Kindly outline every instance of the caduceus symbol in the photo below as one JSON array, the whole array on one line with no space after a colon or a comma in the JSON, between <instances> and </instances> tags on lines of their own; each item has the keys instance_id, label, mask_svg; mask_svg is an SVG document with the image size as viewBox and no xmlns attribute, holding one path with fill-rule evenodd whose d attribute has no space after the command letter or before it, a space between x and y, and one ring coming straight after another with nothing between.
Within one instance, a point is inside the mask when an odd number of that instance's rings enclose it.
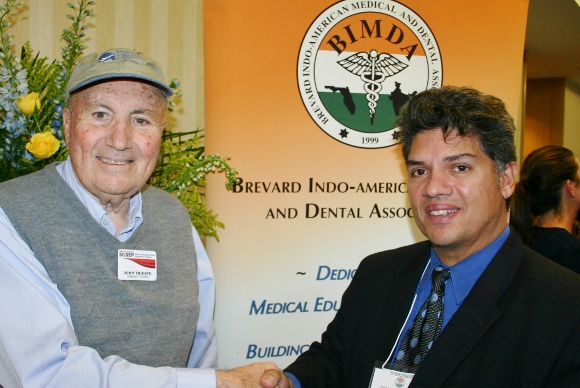
<instances>
[{"instance_id":1,"label":"caduceus symbol","mask_svg":"<svg viewBox=\"0 0 580 388\"><path fill-rule=\"evenodd\" d=\"M382 84L386 78L395 75L409 66L388 53L383 53L379 54L376 50L372 50L368 53L362 52L357 53L337 62L341 66L353 74L358 75L364 83L364 89L368 103L371 125L373 124L375 114L380 91L382 90Z\"/></svg>"}]
</instances>

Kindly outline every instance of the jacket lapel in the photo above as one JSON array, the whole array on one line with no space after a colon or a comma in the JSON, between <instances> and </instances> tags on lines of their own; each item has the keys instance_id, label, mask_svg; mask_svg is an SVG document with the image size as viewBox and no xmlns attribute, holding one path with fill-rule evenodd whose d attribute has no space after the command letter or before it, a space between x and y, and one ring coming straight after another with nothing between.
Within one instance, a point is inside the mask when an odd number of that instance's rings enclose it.
<instances>
[{"instance_id":1,"label":"jacket lapel","mask_svg":"<svg viewBox=\"0 0 580 388\"><path fill-rule=\"evenodd\" d=\"M378 349L387 350L386 357L395 345L398 335L404 324L412 303L419 280L429 257L431 244L427 242L424 243L414 246L417 250L404 258L404 265L394 268L394 271L389 272L390 279L385 279L383 292L376 300L385 304L385 315L381 320L380 332L389 334L387 336L383 335L379 337ZM414 257L420 257L420 260L413 260ZM395 289L392 285L398 285ZM388 360L385 356L383 361Z\"/></svg>"},{"instance_id":2,"label":"jacket lapel","mask_svg":"<svg viewBox=\"0 0 580 388\"><path fill-rule=\"evenodd\" d=\"M356 344L356 356L352 359L357 360L365 359L369 374L376 361L386 361L388 356L396 341L398 333L401 329L413 299L414 292L430 252L430 243L426 242L422 244L416 244L410 249L398 250L390 260L383 262L381 266L374 268L375 272L383 275L377 280L378 286L376 294L364 295L360 303L367 303L361 315L360 325L352 341Z\"/></svg>"}]
</instances>

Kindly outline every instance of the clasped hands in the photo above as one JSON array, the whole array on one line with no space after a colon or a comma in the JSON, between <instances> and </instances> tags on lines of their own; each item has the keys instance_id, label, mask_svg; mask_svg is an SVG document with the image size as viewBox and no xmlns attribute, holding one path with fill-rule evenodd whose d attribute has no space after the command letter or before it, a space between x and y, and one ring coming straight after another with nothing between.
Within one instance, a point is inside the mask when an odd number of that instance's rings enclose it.
<instances>
[{"instance_id":1,"label":"clasped hands","mask_svg":"<svg viewBox=\"0 0 580 388\"><path fill-rule=\"evenodd\" d=\"M291 381L276 364L269 362L263 363L255 363L244 366L234 368L230 370L216 370L217 388L293 388Z\"/></svg>"}]
</instances>

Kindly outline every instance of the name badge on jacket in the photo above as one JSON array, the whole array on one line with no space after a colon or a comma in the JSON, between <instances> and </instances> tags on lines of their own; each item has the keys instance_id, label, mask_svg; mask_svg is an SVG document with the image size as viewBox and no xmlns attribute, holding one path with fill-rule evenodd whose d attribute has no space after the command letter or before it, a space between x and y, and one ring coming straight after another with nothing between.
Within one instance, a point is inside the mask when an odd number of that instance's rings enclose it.
<instances>
[{"instance_id":1,"label":"name badge on jacket","mask_svg":"<svg viewBox=\"0 0 580 388\"><path fill-rule=\"evenodd\" d=\"M410 373L400 372L395 370L379 368L374 368L373 374L370 381L369 388L405 388L409 386L415 374Z\"/></svg>"}]
</instances>

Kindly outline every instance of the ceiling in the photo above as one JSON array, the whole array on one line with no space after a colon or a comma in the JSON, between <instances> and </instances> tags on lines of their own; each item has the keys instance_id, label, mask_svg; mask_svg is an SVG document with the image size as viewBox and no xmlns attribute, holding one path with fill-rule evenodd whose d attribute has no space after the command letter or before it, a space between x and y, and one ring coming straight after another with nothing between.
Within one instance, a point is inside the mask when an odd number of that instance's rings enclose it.
<instances>
[{"instance_id":1,"label":"ceiling","mask_svg":"<svg viewBox=\"0 0 580 388\"><path fill-rule=\"evenodd\" d=\"M530 0L525 45L525 56L527 67L527 78L566 78L580 87L580 0Z\"/></svg>"}]
</instances>

